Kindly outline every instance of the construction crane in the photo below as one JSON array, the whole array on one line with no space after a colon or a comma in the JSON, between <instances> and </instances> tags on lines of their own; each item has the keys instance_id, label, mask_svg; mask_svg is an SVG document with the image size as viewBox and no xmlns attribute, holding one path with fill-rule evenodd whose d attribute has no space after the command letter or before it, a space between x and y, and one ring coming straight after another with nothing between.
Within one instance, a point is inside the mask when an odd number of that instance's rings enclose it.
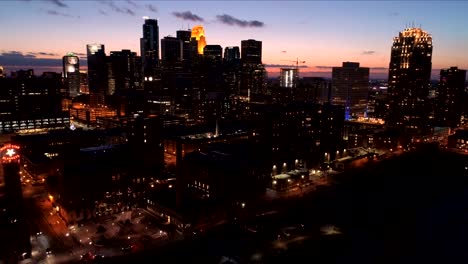
<instances>
[{"instance_id":1,"label":"construction crane","mask_svg":"<svg viewBox=\"0 0 468 264\"><path fill-rule=\"evenodd\" d=\"M299 68L299 63L303 64L307 62L305 61L299 61L299 60L297 57L296 60L283 60L281 61L286 61L295 63L296 67L296 70L300 69Z\"/></svg>"}]
</instances>

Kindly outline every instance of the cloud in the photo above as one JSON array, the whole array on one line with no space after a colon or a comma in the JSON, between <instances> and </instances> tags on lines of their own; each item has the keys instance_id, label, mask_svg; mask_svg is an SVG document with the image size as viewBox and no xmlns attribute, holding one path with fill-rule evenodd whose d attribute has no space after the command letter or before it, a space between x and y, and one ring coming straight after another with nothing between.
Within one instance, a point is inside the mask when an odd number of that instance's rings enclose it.
<instances>
[{"instance_id":1,"label":"cloud","mask_svg":"<svg viewBox=\"0 0 468 264\"><path fill-rule=\"evenodd\" d=\"M286 52L288 51L285 50L281 51L281 53L288 53Z\"/></svg>"},{"instance_id":2,"label":"cloud","mask_svg":"<svg viewBox=\"0 0 468 264\"><path fill-rule=\"evenodd\" d=\"M264 66L267 68L283 68L296 67L295 65L279 64L265 64ZM298 68L308 68L308 66L304 65L299 65Z\"/></svg>"},{"instance_id":3,"label":"cloud","mask_svg":"<svg viewBox=\"0 0 468 264\"><path fill-rule=\"evenodd\" d=\"M47 56L57 56L59 55L55 53L43 52L29 52L26 54L36 56L38 55Z\"/></svg>"},{"instance_id":4,"label":"cloud","mask_svg":"<svg viewBox=\"0 0 468 264\"><path fill-rule=\"evenodd\" d=\"M72 15L61 12L54 10L47 10L46 13L50 15L56 16L71 17L75 17L73 16Z\"/></svg>"},{"instance_id":5,"label":"cloud","mask_svg":"<svg viewBox=\"0 0 468 264\"><path fill-rule=\"evenodd\" d=\"M401 14L398 12L393 12L389 13L389 16L398 16Z\"/></svg>"},{"instance_id":6,"label":"cloud","mask_svg":"<svg viewBox=\"0 0 468 264\"><path fill-rule=\"evenodd\" d=\"M203 22L204 20L203 18L189 11L184 11L186 12L173 12L173 15L178 18L185 20L187 20L197 22Z\"/></svg>"},{"instance_id":7,"label":"cloud","mask_svg":"<svg viewBox=\"0 0 468 264\"><path fill-rule=\"evenodd\" d=\"M247 27L263 27L265 24L263 22L255 20L249 20L251 21L238 19L229 15L225 14L221 15L217 15L216 17L218 21L224 24L232 26Z\"/></svg>"},{"instance_id":8,"label":"cloud","mask_svg":"<svg viewBox=\"0 0 468 264\"><path fill-rule=\"evenodd\" d=\"M105 16L109 15L104 11L100 9L97 11L102 15L107 15Z\"/></svg>"},{"instance_id":9,"label":"cloud","mask_svg":"<svg viewBox=\"0 0 468 264\"><path fill-rule=\"evenodd\" d=\"M331 69L334 67L332 66L314 66L314 68L321 69Z\"/></svg>"},{"instance_id":10,"label":"cloud","mask_svg":"<svg viewBox=\"0 0 468 264\"><path fill-rule=\"evenodd\" d=\"M107 6L113 11L119 13L126 14L134 16L135 15L135 11L127 7L121 7L116 5L114 1L106 1L102 0L104 1L100 1L98 2Z\"/></svg>"},{"instance_id":11,"label":"cloud","mask_svg":"<svg viewBox=\"0 0 468 264\"><path fill-rule=\"evenodd\" d=\"M374 70L388 70L388 68L384 67L372 67L369 69Z\"/></svg>"},{"instance_id":12,"label":"cloud","mask_svg":"<svg viewBox=\"0 0 468 264\"><path fill-rule=\"evenodd\" d=\"M18 51L8 51L4 52L1 52L0 57L0 65L5 65L21 67L37 67L35 66L43 67L47 67L60 66L62 62L62 59L46 58L38 58L31 52L24 54Z\"/></svg>"},{"instance_id":13,"label":"cloud","mask_svg":"<svg viewBox=\"0 0 468 264\"><path fill-rule=\"evenodd\" d=\"M58 7L64 8L68 8L69 6L66 4L65 4L63 0L45 0L48 2L53 4Z\"/></svg>"},{"instance_id":14,"label":"cloud","mask_svg":"<svg viewBox=\"0 0 468 264\"><path fill-rule=\"evenodd\" d=\"M375 51L369 50L368 51L364 51L363 50L362 55L371 55L375 54Z\"/></svg>"},{"instance_id":15,"label":"cloud","mask_svg":"<svg viewBox=\"0 0 468 264\"><path fill-rule=\"evenodd\" d=\"M147 4L146 7L149 11L157 13L158 12L158 8L155 6L151 4Z\"/></svg>"},{"instance_id":16,"label":"cloud","mask_svg":"<svg viewBox=\"0 0 468 264\"><path fill-rule=\"evenodd\" d=\"M126 2L136 8L140 7L139 6L139 5L134 2L135 1L130 0L126 0Z\"/></svg>"}]
</instances>

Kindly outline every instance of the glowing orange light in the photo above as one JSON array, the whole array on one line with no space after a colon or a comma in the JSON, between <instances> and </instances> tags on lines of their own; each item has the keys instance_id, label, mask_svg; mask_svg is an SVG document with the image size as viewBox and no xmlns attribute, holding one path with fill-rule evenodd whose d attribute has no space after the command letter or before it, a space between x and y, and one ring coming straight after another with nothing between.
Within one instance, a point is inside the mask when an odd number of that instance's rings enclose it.
<instances>
[{"instance_id":1,"label":"glowing orange light","mask_svg":"<svg viewBox=\"0 0 468 264\"><path fill-rule=\"evenodd\" d=\"M203 50L206 45L206 42L204 29L202 25L196 25L198 26L194 26L191 32L191 37L196 39L198 42L198 52L199 54L203 54Z\"/></svg>"}]
</instances>

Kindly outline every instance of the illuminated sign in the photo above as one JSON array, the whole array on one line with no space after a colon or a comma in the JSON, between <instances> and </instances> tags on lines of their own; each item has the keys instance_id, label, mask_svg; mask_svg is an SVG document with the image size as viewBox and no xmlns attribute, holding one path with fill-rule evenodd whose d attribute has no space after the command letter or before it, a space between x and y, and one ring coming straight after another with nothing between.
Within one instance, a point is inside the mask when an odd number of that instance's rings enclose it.
<instances>
[{"instance_id":1,"label":"illuminated sign","mask_svg":"<svg viewBox=\"0 0 468 264\"><path fill-rule=\"evenodd\" d=\"M6 162L13 161L19 159L20 155L19 157L18 151L20 148L19 146L10 144L8 144L0 148L0 154L2 158L2 161Z\"/></svg>"}]
</instances>

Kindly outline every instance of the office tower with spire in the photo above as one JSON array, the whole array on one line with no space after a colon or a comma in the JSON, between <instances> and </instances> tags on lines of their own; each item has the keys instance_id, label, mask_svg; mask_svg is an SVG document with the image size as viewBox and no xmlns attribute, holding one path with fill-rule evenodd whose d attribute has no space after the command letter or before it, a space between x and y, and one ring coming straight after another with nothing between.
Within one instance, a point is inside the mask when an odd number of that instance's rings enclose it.
<instances>
[{"instance_id":1,"label":"office tower with spire","mask_svg":"<svg viewBox=\"0 0 468 264\"><path fill-rule=\"evenodd\" d=\"M360 67L360 64L356 62L343 62L342 67L332 67L332 103L338 105L343 105L345 108L345 119L348 120L352 118L362 117L366 116L367 104L367 98L369 90L369 68L364 67Z\"/></svg>"},{"instance_id":2,"label":"office tower with spire","mask_svg":"<svg viewBox=\"0 0 468 264\"><path fill-rule=\"evenodd\" d=\"M411 27L400 32L398 36L393 39L389 69L388 88L389 109L386 119L386 124L402 131L411 132L422 134L429 132L431 126L429 117L431 112L431 107L428 99L431 73L432 63L432 36L420 28Z\"/></svg>"},{"instance_id":3,"label":"office tower with spire","mask_svg":"<svg viewBox=\"0 0 468 264\"><path fill-rule=\"evenodd\" d=\"M159 60L159 31L158 22L156 19L152 19L146 18L143 27L143 36L140 40L140 45L141 55L143 67L143 75L148 78L150 77L154 78L155 70L158 64Z\"/></svg>"},{"instance_id":4,"label":"office tower with spire","mask_svg":"<svg viewBox=\"0 0 468 264\"><path fill-rule=\"evenodd\" d=\"M65 56L63 58L63 75L65 82L66 87L67 95L71 97L75 97L80 94L80 81L79 62L79 58L75 54L70 52Z\"/></svg>"},{"instance_id":5,"label":"office tower with spire","mask_svg":"<svg viewBox=\"0 0 468 264\"><path fill-rule=\"evenodd\" d=\"M435 114L438 126L449 127L455 128L460 125L462 116L465 93L466 70L461 70L456 67L452 67L448 69L441 69L440 74L440 80L437 91L437 105Z\"/></svg>"}]
</instances>

